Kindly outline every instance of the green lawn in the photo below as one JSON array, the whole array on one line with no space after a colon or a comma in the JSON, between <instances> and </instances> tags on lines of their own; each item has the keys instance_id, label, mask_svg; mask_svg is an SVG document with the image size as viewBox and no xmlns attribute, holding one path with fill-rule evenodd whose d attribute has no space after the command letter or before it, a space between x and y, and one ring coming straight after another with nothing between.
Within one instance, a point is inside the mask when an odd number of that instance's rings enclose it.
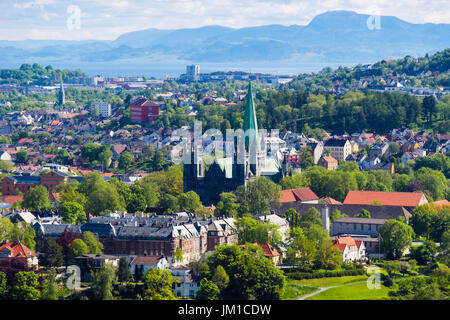
<instances>
[{"instance_id":1,"label":"green lawn","mask_svg":"<svg viewBox=\"0 0 450 320\"><path fill-rule=\"evenodd\" d=\"M290 280L291 283L295 283L301 285L317 287L326 287L339 285L360 281L367 279L367 275L361 275L357 276L353 276L333 277L328 277L313 279L294 280Z\"/></svg>"},{"instance_id":2,"label":"green lawn","mask_svg":"<svg viewBox=\"0 0 450 320\"><path fill-rule=\"evenodd\" d=\"M296 280L288 280L288 282L281 297L281 300L292 300L313 292L317 290L317 288L303 285L293 282Z\"/></svg>"},{"instance_id":3,"label":"green lawn","mask_svg":"<svg viewBox=\"0 0 450 320\"><path fill-rule=\"evenodd\" d=\"M346 285L341 287L331 288L323 292L313 296L306 300L374 300L381 299L389 297L388 293L390 289L382 285L380 289L369 289L366 282L361 282L363 283L358 283Z\"/></svg>"}]
</instances>

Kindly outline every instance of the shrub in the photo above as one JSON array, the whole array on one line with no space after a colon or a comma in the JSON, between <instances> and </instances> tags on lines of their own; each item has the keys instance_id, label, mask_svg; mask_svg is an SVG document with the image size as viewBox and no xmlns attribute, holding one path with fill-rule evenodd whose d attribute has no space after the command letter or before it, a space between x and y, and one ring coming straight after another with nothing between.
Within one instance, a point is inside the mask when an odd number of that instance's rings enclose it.
<instances>
[{"instance_id":1,"label":"shrub","mask_svg":"<svg viewBox=\"0 0 450 320\"><path fill-rule=\"evenodd\" d=\"M327 277L336 277L351 276L362 275L366 273L366 271L362 269L358 269L354 270L343 270L337 271L321 272L315 273L297 272L293 272L287 273L287 276L292 279L298 280L307 279L311 279Z\"/></svg>"}]
</instances>

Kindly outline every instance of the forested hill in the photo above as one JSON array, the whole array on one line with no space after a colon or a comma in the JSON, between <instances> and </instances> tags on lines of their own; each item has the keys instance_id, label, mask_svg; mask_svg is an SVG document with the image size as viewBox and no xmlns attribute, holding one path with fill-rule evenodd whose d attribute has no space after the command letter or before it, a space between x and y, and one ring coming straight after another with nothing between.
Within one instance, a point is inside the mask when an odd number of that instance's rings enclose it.
<instances>
[{"instance_id":1,"label":"forested hill","mask_svg":"<svg viewBox=\"0 0 450 320\"><path fill-rule=\"evenodd\" d=\"M0 83L18 83L22 85L30 84L37 85L54 85L55 82L59 82L62 75L63 80L67 79L71 77L83 76L87 76L86 74L78 70L65 70L55 69L51 66L42 67L40 64L34 63L33 65L27 64L22 64L19 69L8 69L0 70Z\"/></svg>"},{"instance_id":2,"label":"forested hill","mask_svg":"<svg viewBox=\"0 0 450 320\"><path fill-rule=\"evenodd\" d=\"M379 75L384 74L404 74L414 76L430 71L431 72L438 72L443 73L450 70L450 48L448 48L431 55L425 55L424 57L414 58L410 56L407 56L403 58L389 61L384 60L376 63L372 66L372 71Z\"/></svg>"},{"instance_id":3,"label":"forested hill","mask_svg":"<svg viewBox=\"0 0 450 320\"><path fill-rule=\"evenodd\" d=\"M392 82L398 81L405 86L428 87L434 88L443 87L450 87L450 73L448 72L450 68L450 47L434 54L416 58L408 56L399 59L391 60L384 59L371 65L357 65L353 67L340 67L335 70L326 67L317 73L298 75L295 80L285 85L290 88L309 90L313 91L333 88L333 84L347 88L355 88L358 82L368 82L368 85L386 85L385 81L390 79Z\"/></svg>"}]
</instances>

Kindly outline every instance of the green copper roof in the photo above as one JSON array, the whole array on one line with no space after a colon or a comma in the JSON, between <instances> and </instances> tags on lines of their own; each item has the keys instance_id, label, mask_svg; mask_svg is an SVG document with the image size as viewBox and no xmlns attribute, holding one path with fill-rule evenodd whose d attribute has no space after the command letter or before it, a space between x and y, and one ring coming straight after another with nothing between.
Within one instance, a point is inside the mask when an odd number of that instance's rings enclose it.
<instances>
[{"instance_id":1,"label":"green copper roof","mask_svg":"<svg viewBox=\"0 0 450 320\"><path fill-rule=\"evenodd\" d=\"M258 137L258 129L256 113L253 98L251 82L249 82L248 89L245 106L244 122L243 127L244 132L250 129L254 130L249 136L249 137L245 139L245 146L248 151L249 144L250 145L257 139L257 151L260 151L260 145Z\"/></svg>"}]
</instances>

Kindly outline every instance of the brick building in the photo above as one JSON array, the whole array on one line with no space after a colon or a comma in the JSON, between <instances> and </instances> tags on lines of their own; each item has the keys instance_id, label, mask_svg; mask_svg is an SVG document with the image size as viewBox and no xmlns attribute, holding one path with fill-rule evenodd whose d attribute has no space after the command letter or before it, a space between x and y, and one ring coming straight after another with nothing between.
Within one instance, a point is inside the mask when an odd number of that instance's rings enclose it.
<instances>
[{"instance_id":1,"label":"brick building","mask_svg":"<svg viewBox=\"0 0 450 320\"><path fill-rule=\"evenodd\" d=\"M41 176L21 175L10 176L6 177L1 181L2 187L2 196L10 195L14 195L16 189L25 194L28 190L39 185L42 185L46 187L50 194L56 191L57 185L65 181L69 178L66 174L59 172L51 171Z\"/></svg>"},{"instance_id":2,"label":"brick building","mask_svg":"<svg viewBox=\"0 0 450 320\"><path fill-rule=\"evenodd\" d=\"M146 98L142 97L138 97L130 103L130 119L132 122L143 123L147 123L152 121L158 118L159 114L159 105Z\"/></svg>"}]
</instances>

